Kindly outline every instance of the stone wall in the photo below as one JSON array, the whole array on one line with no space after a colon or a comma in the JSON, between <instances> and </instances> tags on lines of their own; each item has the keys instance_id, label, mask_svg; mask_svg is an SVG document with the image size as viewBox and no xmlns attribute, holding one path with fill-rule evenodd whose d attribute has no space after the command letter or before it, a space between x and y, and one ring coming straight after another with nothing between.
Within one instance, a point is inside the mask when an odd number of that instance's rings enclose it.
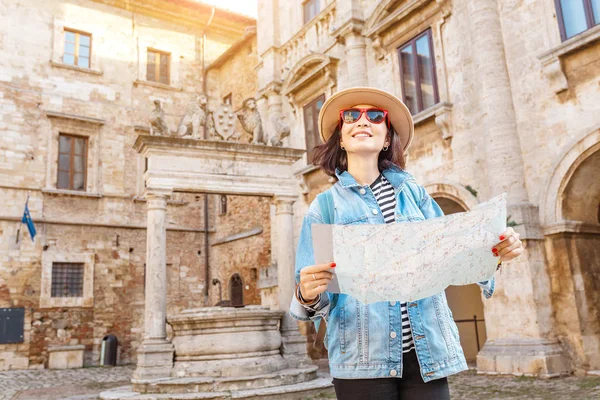
<instances>
[{"instance_id":1,"label":"stone wall","mask_svg":"<svg viewBox=\"0 0 600 400\"><path fill-rule=\"evenodd\" d=\"M271 265L271 228L270 209L271 199L266 197L234 196L227 196L227 213L223 215L217 213L216 223L217 229L211 248L211 280L216 277L221 282L222 300L230 300L230 280L233 274L239 273L242 279L244 304L261 304L260 292L257 286L260 270ZM211 291L211 304L216 304L219 300L216 285ZM217 201L220 202L220 196L215 196Z\"/></svg>"},{"instance_id":2,"label":"stone wall","mask_svg":"<svg viewBox=\"0 0 600 400\"><path fill-rule=\"evenodd\" d=\"M569 265L590 265L582 276L561 265L565 255L555 253L565 246L550 245L543 232L552 235L564 228L566 234L582 232L596 240L599 223L597 212L600 196L596 187L597 161L589 161L587 167L574 171L598 149L598 104L600 100L598 86L600 27L596 26L566 42L561 41L554 2L515 2L500 0L455 2L445 1L385 1L369 3L346 0L322 3L321 14L305 25L290 13L302 11L302 2L259 2L258 37L264 64L259 70L259 91L282 83L284 111L293 122L291 143L299 148L304 145L303 107L323 92L328 97L337 90L354 85L375 86L402 96L398 48L419 34L430 30L439 98L437 105L415 115L415 138L407 156L407 168L424 187L461 188L437 195L454 199L464 204L485 200L502 191L510 192L512 216L526 244L526 255L507 265L498 280L495 297L484 302L488 340L527 341L542 337L550 343L561 343L576 369L598 368L590 363L590 354L597 356L600 333L590 317L597 315L593 277L597 268L592 250L579 238L571 254L582 259L568 261ZM305 160L297 165L299 181L304 185L304 193L295 207L297 230L307 206L316 194L328 186L328 177L314 173ZM594 305L573 324L557 316L557 308L578 309L583 302ZM560 301L553 286L558 279L580 288L576 296ZM497 322L507 318L519 319L512 330ZM279 31L270 31L274 19L284 25ZM571 179L578 184L576 191L569 184ZM471 194L461 195L467 186ZM515 361L516 373L523 373Z\"/></svg>"},{"instance_id":3,"label":"stone wall","mask_svg":"<svg viewBox=\"0 0 600 400\"><path fill-rule=\"evenodd\" d=\"M144 160L131 148L138 135L145 134L155 98L161 100L170 130L174 130L188 103L202 87L202 30L211 12L204 6L164 2L128 7L125 3L82 0L19 3L1 0L0 5L4 22L0 28L0 191L3 206L0 215L0 307L25 307L24 343L18 344L0 344L0 369L43 368L48 363L48 345L85 345L85 365L98 365L102 338L112 332L119 340L119 363L134 363L136 346L140 343L144 304L144 265L146 254L146 202L142 199ZM204 215L202 195L175 193L169 202L167 213L167 245L168 313L204 305ZM56 181L57 141L59 132L88 136L88 149L86 190L82 192L58 190ZM42 293L51 281L52 261L85 260L85 285L91 285L90 297L69 306L57 306L56 300ZM246 26L255 24L254 20L218 11L206 35L205 63L210 64L242 37ZM91 65L88 70L62 64L64 27L85 31L92 35ZM165 51L171 54L170 83L166 85L147 81L145 66L147 47ZM20 221L28 194L30 209L38 234L32 244L26 228ZM255 248L245 251L250 260L260 259L268 247L268 240L258 240ZM221 236L212 200L209 204L210 238ZM234 264L250 282L250 272L244 263ZM256 210L256 204L242 203L238 209Z\"/></svg>"}]
</instances>

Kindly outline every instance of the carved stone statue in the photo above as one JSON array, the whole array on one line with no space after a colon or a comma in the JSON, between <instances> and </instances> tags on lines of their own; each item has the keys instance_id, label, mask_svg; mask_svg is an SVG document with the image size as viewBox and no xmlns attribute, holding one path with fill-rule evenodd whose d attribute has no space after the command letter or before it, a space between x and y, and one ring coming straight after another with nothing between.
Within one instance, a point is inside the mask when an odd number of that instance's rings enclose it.
<instances>
[{"instance_id":1,"label":"carved stone statue","mask_svg":"<svg viewBox=\"0 0 600 400\"><path fill-rule=\"evenodd\" d=\"M198 93L193 101L189 103L184 114L179 123L177 130L177 136L184 137L190 137L196 139L202 138L201 134L206 117L206 108L208 100L206 95L203 93Z\"/></svg>"},{"instance_id":2,"label":"carved stone statue","mask_svg":"<svg viewBox=\"0 0 600 400\"><path fill-rule=\"evenodd\" d=\"M227 104L221 104L209 112L207 123L208 132L210 137L217 140L238 140L240 137L239 133L235 131L235 114L233 113L231 105Z\"/></svg>"},{"instance_id":3,"label":"carved stone statue","mask_svg":"<svg viewBox=\"0 0 600 400\"><path fill-rule=\"evenodd\" d=\"M266 144L260 114L256 107L256 100L253 98L247 98L243 103L243 107L237 114L239 120L244 130L252 135L252 144Z\"/></svg>"},{"instance_id":4,"label":"carved stone statue","mask_svg":"<svg viewBox=\"0 0 600 400\"><path fill-rule=\"evenodd\" d=\"M275 134L270 140L270 144L273 146L280 147L284 145L282 139L290 135L290 126L286 123L285 118L282 114L275 114L272 118L273 125L275 128Z\"/></svg>"},{"instance_id":5,"label":"carved stone statue","mask_svg":"<svg viewBox=\"0 0 600 400\"><path fill-rule=\"evenodd\" d=\"M162 108L161 101L157 99L158 100L154 100L155 107L150 118L149 123L150 135L166 136L170 136L170 131L168 126L165 121L165 116L164 112Z\"/></svg>"}]
</instances>

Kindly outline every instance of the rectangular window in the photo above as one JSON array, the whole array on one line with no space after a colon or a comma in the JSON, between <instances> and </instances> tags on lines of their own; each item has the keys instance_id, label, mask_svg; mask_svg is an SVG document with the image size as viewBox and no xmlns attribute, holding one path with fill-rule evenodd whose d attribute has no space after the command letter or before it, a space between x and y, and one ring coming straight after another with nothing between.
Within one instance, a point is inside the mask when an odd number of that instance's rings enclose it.
<instances>
[{"instance_id":1,"label":"rectangular window","mask_svg":"<svg viewBox=\"0 0 600 400\"><path fill-rule=\"evenodd\" d=\"M309 163L312 163L312 152L315 146L320 143L320 138L318 128L318 116L321 108L325 101L325 95L323 94L303 107L305 134L307 155Z\"/></svg>"},{"instance_id":2,"label":"rectangular window","mask_svg":"<svg viewBox=\"0 0 600 400\"><path fill-rule=\"evenodd\" d=\"M159 50L148 49L147 54L147 80L162 83L168 85L170 84L170 54L165 52L157 51Z\"/></svg>"},{"instance_id":3,"label":"rectangular window","mask_svg":"<svg viewBox=\"0 0 600 400\"><path fill-rule=\"evenodd\" d=\"M223 100L223 104L226 104L231 105L232 103L232 93L230 93L224 97Z\"/></svg>"},{"instance_id":4,"label":"rectangular window","mask_svg":"<svg viewBox=\"0 0 600 400\"><path fill-rule=\"evenodd\" d=\"M583 32L591 28L600 23L600 0L555 0L559 23L559 27L562 40L566 40Z\"/></svg>"},{"instance_id":5,"label":"rectangular window","mask_svg":"<svg viewBox=\"0 0 600 400\"><path fill-rule=\"evenodd\" d=\"M87 145L87 138L74 136L70 135L60 134L59 139L58 170L58 178L57 189L80 190L85 190L86 185Z\"/></svg>"},{"instance_id":6,"label":"rectangular window","mask_svg":"<svg viewBox=\"0 0 600 400\"><path fill-rule=\"evenodd\" d=\"M439 102L432 42L431 34L431 30L427 30L399 48L398 53L399 58L403 100L413 115L426 109L434 105Z\"/></svg>"},{"instance_id":7,"label":"rectangular window","mask_svg":"<svg viewBox=\"0 0 600 400\"><path fill-rule=\"evenodd\" d=\"M83 297L84 263L52 263L52 274L51 297Z\"/></svg>"},{"instance_id":8,"label":"rectangular window","mask_svg":"<svg viewBox=\"0 0 600 400\"><path fill-rule=\"evenodd\" d=\"M312 20L320 11L320 0L307 0L303 5L304 24L305 24Z\"/></svg>"},{"instance_id":9,"label":"rectangular window","mask_svg":"<svg viewBox=\"0 0 600 400\"><path fill-rule=\"evenodd\" d=\"M63 63L76 66L83 68L90 68L91 44L91 35L83 32L68 29L64 29L64 46Z\"/></svg>"}]
</instances>

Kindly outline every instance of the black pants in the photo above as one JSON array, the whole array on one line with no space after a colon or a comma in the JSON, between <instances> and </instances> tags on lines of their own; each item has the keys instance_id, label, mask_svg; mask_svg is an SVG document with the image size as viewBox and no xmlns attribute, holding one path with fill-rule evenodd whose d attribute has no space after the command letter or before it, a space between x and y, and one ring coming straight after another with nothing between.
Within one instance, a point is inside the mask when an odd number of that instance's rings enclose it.
<instances>
[{"instance_id":1,"label":"black pants","mask_svg":"<svg viewBox=\"0 0 600 400\"><path fill-rule=\"evenodd\" d=\"M450 400L449 388L447 378L443 378L434 380L424 383L421 376L418 362L416 358L416 354L414 350L403 354L403 378L354 379L333 379L337 400Z\"/></svg>"}]
</instances>

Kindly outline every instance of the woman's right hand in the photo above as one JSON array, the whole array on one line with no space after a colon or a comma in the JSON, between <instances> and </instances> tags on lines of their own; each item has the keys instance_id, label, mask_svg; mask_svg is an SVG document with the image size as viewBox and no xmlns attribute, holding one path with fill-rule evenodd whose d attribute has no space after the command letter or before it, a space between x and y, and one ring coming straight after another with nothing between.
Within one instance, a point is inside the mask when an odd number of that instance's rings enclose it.
<instances>
[{"instance_id":1,"label":"woman's right hand","mask_svg":"<svg viewBox=\"0 0 600 400\"><path fill-rule=\"evenodd\" d=\"M332 262L330 263L313 265L302 268L300 272L300 293L304 301L310 302L317 298L318 295L326 291L329 282L333 276L330 268L335 268L336 264Z\"/></svg>"}]
</instances>

